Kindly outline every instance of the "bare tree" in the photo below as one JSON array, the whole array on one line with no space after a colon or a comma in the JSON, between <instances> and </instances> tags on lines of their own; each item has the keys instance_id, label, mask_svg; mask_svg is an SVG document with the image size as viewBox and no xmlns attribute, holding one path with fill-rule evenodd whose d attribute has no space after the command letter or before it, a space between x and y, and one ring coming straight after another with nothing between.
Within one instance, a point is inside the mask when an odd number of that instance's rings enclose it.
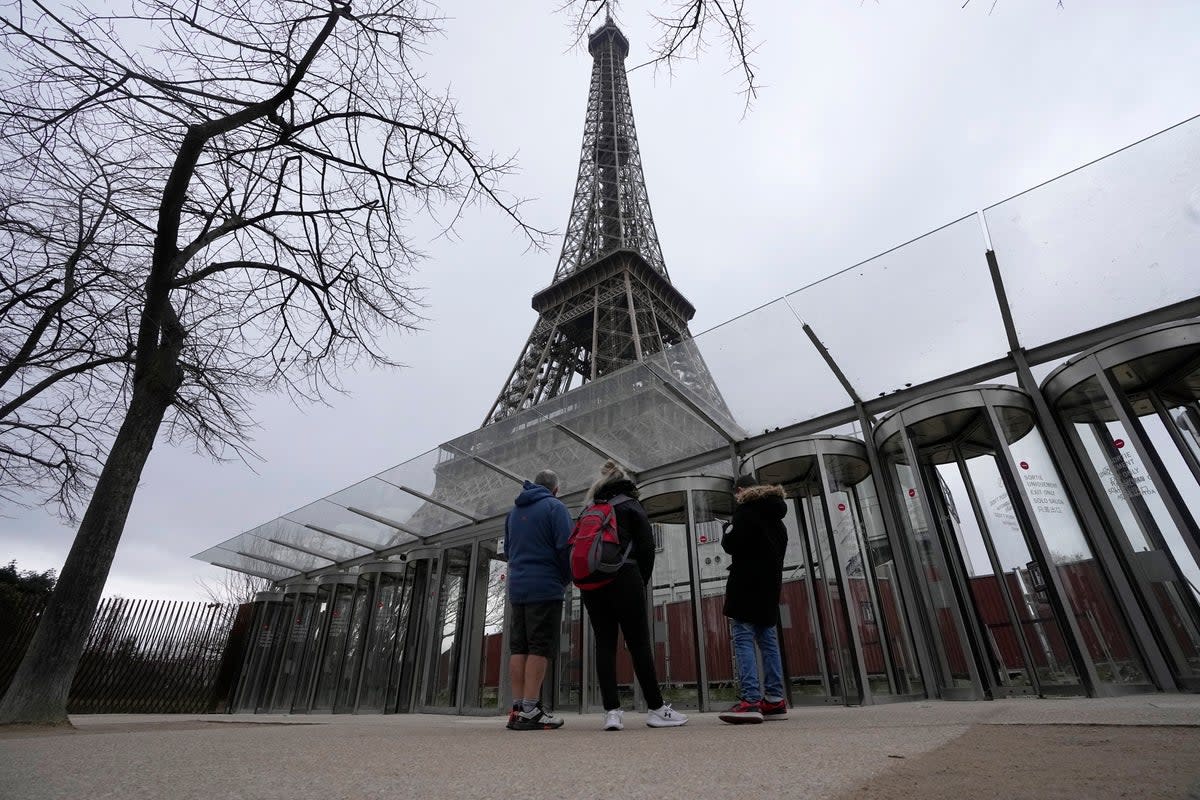
<instances>
[{"instance_id":1,"label":"bare tree","mask_svg":"<svg viewBox=\"0 0 1200 800\"><path fill-rule=\"evenodd\" d=\"M49 607L0 708L0 722L65 723L67 694L146 459L160 431L216 457L245 455L252 393L265 390L313 400L338 383L338 368L356 361L394 364L375 344L381 330L415 325L419 305L403 279L419 257L404 232L408 216L425 213L450 228L468 203L482 202L506 212L530 243L540 246L544 235L522 221L518 203L497 188L512 164L475 151L449 97L427 91L409 58L437 28L437 19L417 0L194 0L134 0L122 14L14 0L0 19L0 43L10 65L0 88L0 163L13 243L9 247L42 255L29 272L4 283L2 304L23 320L14 339L4 343L18 391L1 396L25 429L53 444L27 446L26 470L85 476L89 456L102 465ZM54 439L81 430L93 438L77 448ZM54 348L73 335L82 339L69 359ZM81 398L86 421L65 416ZM27 389L56 378L31 398ZM79 315L61 326L65 308Z\"/></svg>"}]
</instances>

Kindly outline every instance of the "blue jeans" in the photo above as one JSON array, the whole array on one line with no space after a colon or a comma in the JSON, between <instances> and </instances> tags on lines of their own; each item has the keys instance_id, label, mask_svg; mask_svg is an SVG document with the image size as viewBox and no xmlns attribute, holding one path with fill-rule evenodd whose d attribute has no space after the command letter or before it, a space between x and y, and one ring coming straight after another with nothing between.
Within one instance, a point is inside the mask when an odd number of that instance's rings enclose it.
<instances>
[{"instance_id":1,"label":"blue jeans","mask_svg":"<svg viewBox=\"0 0 1200 800\"><path fill-rule=\"evenodd\" d=\"M776 702L784 698L783 673L776 626L762 626L730 619L734 653L737 665L741 699L755 703L765 697ZM756 642L762 655L763 675L760 677L755 649Z\"/></svg>"}]
</instances>

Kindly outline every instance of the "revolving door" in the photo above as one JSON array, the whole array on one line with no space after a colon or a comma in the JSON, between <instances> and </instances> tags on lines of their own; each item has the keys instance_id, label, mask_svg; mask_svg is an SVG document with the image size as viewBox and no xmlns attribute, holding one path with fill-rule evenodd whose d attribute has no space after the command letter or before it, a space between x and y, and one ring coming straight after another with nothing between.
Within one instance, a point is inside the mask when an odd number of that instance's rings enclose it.
<instances>
[{"instance_id":1,"label":"revolving door","mask_svg":"<svg viewBox=\"0 0 1200 800\"><path fill-rule=\"evenodd\" d=\"M1044 381L1043 391L1054 410L1110 529L1116 553L1136 592L1171 677L1178 688L1200 692L1200 392L1200 322L1188 321L1147 328L1101 345L1066 362Z\"/></svg>"},{"instance_id":2,"label":"revolving door","mask_svg":"<svg viewBox=\"0 0 1200 800\"><path fill-rule=\"evenodd\" d=\"M657 676L667 701L680 708L712 710L737 699L736 675L727 621L722 611L729 556L719 547L722 530L732 511L731 483L728 478L698 475L664 478L640 486L641 501L651 522L655 540L655 561L648 589L652 639ZM622 646L618 652L618 681L621 693L629 692L629 702L642 703L640 692L634 693L633 667Z\"/></svg>"},{"instance_id":3,"label":"revolving door","mask_svg":"<svg viewBox=\"0 0 1200 800\"><path fill-rule=\"evenodd\" d=\"M1011 386L981 386L950 391L904 405L880 420L874 434L892 494L897 499L936 674L936 694L949 699L996 698L1023 695L1105 693L1113 684L1147 685L1144 667L1038 430L1029 396Z\"/></svg>"},{"instance_id":4,"label":"revolving door","mask_svg":"<svg viewBox=\"0 0 1200 800\"><path fill-rule=\"evenodd\" d=\"M780 612L781 646L792 704L860 704L885 700L924 697L924 686L915 658L901 596L902 571L898 571L881 516L865 444L850 437L820 436L790 440L753 451L744 465L763 484L782 484L789 505L788 534Z\"/></svg>"}]
</instances>

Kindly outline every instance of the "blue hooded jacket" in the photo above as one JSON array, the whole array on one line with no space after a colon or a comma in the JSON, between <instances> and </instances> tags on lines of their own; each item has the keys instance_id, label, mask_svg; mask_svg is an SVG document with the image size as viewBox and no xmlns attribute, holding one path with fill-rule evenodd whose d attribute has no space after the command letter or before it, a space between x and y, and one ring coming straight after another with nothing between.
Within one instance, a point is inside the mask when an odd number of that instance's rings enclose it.
<instances>
[{"instance_id":1,"label":"blue hooded jacket","mask_svg":"<svg viewBox=\"0 0 1200 800\"><path fill-rule=\"evenodd\" d=\"M564 587L570 579L567 542L574 528L566 506L544 487L525 480L523 488L506 520L504 549L508 559L508 591L510 603L521 604L561 601L564 597Z\"/></svg>"}]
</instances>

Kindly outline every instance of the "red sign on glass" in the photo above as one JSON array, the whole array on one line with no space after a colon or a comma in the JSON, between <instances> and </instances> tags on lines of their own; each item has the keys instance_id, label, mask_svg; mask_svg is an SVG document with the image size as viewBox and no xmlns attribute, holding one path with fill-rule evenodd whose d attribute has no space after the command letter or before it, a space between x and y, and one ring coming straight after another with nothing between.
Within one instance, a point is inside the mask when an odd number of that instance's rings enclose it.
<instances>
[{"instance_id":1,"label":"red sign on glass","mask_svg":"<svg viewBox=\"0 0 1200 800\"><path fill-rule=\"evenodd\" d=\"M908 496L911 497L915 497L916 493L916 492L915 488L908 490Z\"/></svg>"},{"instance_id":2,"label":"red sign on glass","mask_svg":"<svg viewBox=\"0 0 1200 800\"><path fill-rule=\"evenodd\" d=\"M1123 439L1116 439L1113 443L1116 448L1120 449L1124 447L1125 443Z\"/></svg>"},{"instance_id":3,"label":"red sign on glass","mask_svg":"<svg viewBox=\"0 0 1200 800\"><path fill-rule=\"evenodd\" d=\"M1019 465L1021 469L1026 470L1030 469L1029 468L1029 464L1025 461L1021 461Z\"/></svg>"},{"instance_id":4,"label":"red sign on glass","mask_svg":"<svg viewBox=\"0 0 1200 800\"><path fill-rule=\"evenodd\" d=\"M843 503L839 503L837 507L839 511L844 512L846 509L846 505Z\"/></svg>"}]
</instances>

